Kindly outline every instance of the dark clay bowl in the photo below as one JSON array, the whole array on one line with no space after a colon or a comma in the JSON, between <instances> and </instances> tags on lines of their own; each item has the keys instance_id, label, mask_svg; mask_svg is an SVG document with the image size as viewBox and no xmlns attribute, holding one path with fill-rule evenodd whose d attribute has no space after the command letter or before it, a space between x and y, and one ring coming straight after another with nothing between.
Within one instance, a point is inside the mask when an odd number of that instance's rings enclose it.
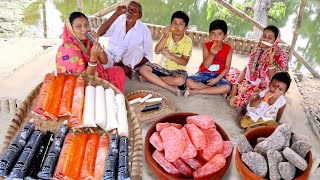
<instances>
[{"instance_id":1,"label":"dark clay bowl","mask_svg":"<svg viewBox=\"0 0 320 180\"><path fill-rule=\"evenodd\" d=\"M156 131L156 124L159 123L163 123L167 122L180 124L182 125L186 124L186 118L189 116L196 115L198 114L190 113L186 113L180 112L182 113L175 113L164 117L155 122L149 129L146 135L145 140L145 150L144 152L146 161L152 173L159 179L171 180L176 179L174 180L179 180L192 179L182 176L184 175L180 175L180 177L175 177L168 173L152 158L152 153L156 150L153 146L149 141L150 136ZM226 165L212 176L208 179L216 180L217 179L221 179L224 175L228 168L231 162L232 154L231 152L231 154L226 160ZM221 135L224 141L229 141L229 139L227 135L223 129L217 124L216 123L216 128L217 130Z\"/></svg>"},{"instance_id":2,"label":"dark clay bowl","mask_svg":"<svg viewBox=\"0 0 320 180\"><path fill-rule=\"evenodd\" d=\"M253 148L256 144L256 142L257 138L262 137L268 137L273 133L277 126L262 126L260 127L254 128L245 133L244 135L252 146ZM256 175L245 165L241 159L241 155L239 151L237 145L235 155L235 164L239 174L247 180L267 180ZM297 168L297 173L295 178L293 179L296 180L305 180L308 178L310 170L311 170L312 162L312 155L311 150L307 155L305 159L307 160L308 164L308 168L304 171L298 170Z\"/></svg>"}]
</instances>

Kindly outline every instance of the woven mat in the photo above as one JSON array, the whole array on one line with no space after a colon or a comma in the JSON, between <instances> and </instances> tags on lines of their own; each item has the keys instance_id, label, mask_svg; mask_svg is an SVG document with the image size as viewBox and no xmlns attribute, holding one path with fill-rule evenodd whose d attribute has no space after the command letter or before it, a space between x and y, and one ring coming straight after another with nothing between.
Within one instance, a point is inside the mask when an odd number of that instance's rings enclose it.
<instances>
[{"instance_id":1,"label":"woven mat","mask_svg":"<svg viewBox=\"0 0 320 180\"><path fill-rule=\"evenodd\" d=\"M152 91L144 90L140 90L138 91L134 91L127 94L126 97L128 100L137 97L142 96L144 97L149 94L153 94L151 98L161 97L162 99L161 104L162 104L160 109L154 110L146 112L141 112L141 111L146 105L150 105L160 103L158 102L149 102L139 103L139 102L132 104L131 105L138 119L140 125L144 125L148 123L153 122L166 115L171 114L178 111L178 108L175 107L171 100L170 100L166 97L158 93Z\"/></svg>"}]
</instances>

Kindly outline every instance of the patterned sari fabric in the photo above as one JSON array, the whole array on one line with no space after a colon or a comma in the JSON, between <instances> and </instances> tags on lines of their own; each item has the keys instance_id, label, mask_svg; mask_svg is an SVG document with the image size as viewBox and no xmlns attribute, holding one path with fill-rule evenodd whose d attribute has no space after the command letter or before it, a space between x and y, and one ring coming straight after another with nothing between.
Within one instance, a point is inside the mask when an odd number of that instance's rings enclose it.
<instances>
[{"instance_id":1,"label":"patterned sari fabric","mask_svg":"<svg viewBox=\"0 0 320 180\"><path fill-rule=\"evenodd\" d=\"M251 95L256 94L268 87L270 81L268 75L268 57L272 48L266 49L261 48L261 44L259 44L254 52L251 53L250 57L249 62L246 69L245 79L241 82L239 82L237 95L229 99L230 105L234 107L236 106L240 107L246 105ZM280 34L273 45L277 47L277 51L274 57L275 61L275 66L276 72L285 71L289 70L288 69L287 54L282 50L278 44L278 42L280 39ZM237 69L232 67L226 76L226 78L232 85L236 81L241 71Z\"/></svg>"},{"instance_id":2,"label":"patterned sari fabric","mask_svg":"<svg viewBox=\"0 0 320 180\"><path fill-rule=\"evenodd\" d=\"M58 73L83 73L87 67L88 63L90 59L90 51L93 45L92 41L86 40L83 42L78 39L75 34L69 21L70 20L66 20L63 33L63 42L61 46L60 46L56 55L56 68ZM123 93L124 91L125 78L125 74L122 68L117 66L106 69L104 69L102 64L98 61L97 68L97 72L99 77L112 83Z\"/></svg>"}]
</instances>

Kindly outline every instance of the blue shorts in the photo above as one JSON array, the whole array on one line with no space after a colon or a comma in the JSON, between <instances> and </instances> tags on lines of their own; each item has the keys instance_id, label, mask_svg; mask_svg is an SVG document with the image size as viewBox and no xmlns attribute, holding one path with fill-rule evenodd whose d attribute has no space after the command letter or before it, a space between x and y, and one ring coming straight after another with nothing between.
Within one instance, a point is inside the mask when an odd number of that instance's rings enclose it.
<instances>
[{"instance_id":1,"label":"blue shorts","mask_svg":"<svg viewBox=\"0 0 320 180\"><path fill-rule=\"evenodd\" d=\"M196 82L200 82L204 84L208 84L208 81L212 79L217 77L220 74L205 72L197 72L196 74L188 77L188 79L191 79ZM220 80L214 85L212 86L221 86L226 85L231 86L231 84L224 78L223 78Z\"/></svg>"}]
</instances>

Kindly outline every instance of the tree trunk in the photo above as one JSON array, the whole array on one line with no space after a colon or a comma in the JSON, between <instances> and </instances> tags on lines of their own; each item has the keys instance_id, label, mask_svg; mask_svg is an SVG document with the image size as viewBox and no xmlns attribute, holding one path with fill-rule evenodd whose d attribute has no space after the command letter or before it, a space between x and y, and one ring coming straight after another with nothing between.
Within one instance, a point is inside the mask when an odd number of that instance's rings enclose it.
<instances>
[{"instance_id":1,"label":"tree trunk","mask_svg":"<svg viewBox=\"0 0 320 180\"><path fill-rule=\"evenodd\" d=\"M42 2L42 6L43 20L43 24L44 34L44 38L47 38L47 27L46 12L46 7L45 2Z\"/></svg>"},{"instance_id":2,"label":"tree trunk","mask_svg":"<svg viewBox=\"0 0 320 180\"><path fill-rule=\"evenodd\" d=\"M268 14L269 10L271 6L271 4L270 0L256 0L256 2L253 8L254 14L254 20L258 22L264 26L267 26ZM254 26L253 33L253 37L255 40L259 40L262 34L262 31L255 27Z\"/></svg>"},{"instance_id":3,"label":"tree trunk","mask_svg":"<svg viewBox=\"0 0 320 180\"><path fill-rule=\"evenodd\" d=\"M293 33L293 37L290 48L289 55L289 59L291 59L294 52L295 47L297 39L298 39L299 34L302 21L302 16L303 18L304 11L306 4L306 0L301 0L300 5L299 12L296 23L294 32Z\"/></svg>"}]
</instances>

